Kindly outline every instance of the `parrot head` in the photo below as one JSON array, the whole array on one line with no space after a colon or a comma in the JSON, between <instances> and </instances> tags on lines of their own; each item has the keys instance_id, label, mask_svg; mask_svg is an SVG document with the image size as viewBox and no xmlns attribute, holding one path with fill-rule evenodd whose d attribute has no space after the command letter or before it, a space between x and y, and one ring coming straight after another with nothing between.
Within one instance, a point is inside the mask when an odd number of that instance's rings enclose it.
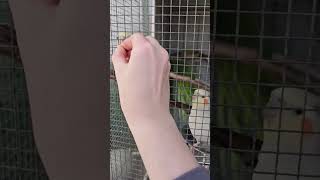
<instances>
[{"instance_id":1,"label":"parrot head","mask_svg":"<svg viewBox=\"0 0 320 180\"><path fill-rule=\"evenodd\" d=\"M302 130L306 132L311 132L318 128L317 124L319 124L320 118L319 113L314 109L319 105L320 99L316 96L304 90L295 88L277 88L271 92L271 95L269 101L265 107L269 108L264 110L264 128L278 130L279 128L279 120L281 120L281 125L280 129L283 130L301 131Z\"/></svg>"},{"instance_id":2,"label":"parrot head","mask_svg":"<svg viewBox=\"0 0 320 180\"><path fill-rule=\"evenodd\" d=\"M208 110L210 103L210 93L208 91L201 89L196 89L194 92L193 96L192 97L192 106L197 108L198 109L203 109L207 108Z\"/></svg>"},{"instance_id":3,"label":"parrot head","mask_svg":"<svg viewBox=\"0 0 320 180\"><path fill-rule=\"evenodd\" d=\"M318 132L320 128L320 115L318 110L320 99L319 97L303 89L293 88L277 88L271 92L271 95L264 111L263 128L264 129L263 136L263 144L261 150L276 153L272 155L264 153L260 153L258 163L256 168L263 171L267 169L274 168L276 162L279 164L277 168L279 172L288 172L289 168L291 173L295 173L295 168L297 168L300 162L300 168L299 173L307 170L309 174L311 169L318 166L318 162L315 162L313 157L309 158L303 155L305 153L320 153L320 143L319 145L320 135L311 132ZM270 179L269 177L261 178L256 177L252 179ZM290 155L286 153L295 153Z\"/></svg>"}]
</instances>

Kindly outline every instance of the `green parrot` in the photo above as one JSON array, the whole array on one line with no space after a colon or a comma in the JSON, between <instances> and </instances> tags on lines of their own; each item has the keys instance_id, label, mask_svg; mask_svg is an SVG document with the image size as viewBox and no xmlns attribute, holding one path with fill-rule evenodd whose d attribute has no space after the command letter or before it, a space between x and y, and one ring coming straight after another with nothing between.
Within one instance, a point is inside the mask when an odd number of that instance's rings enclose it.
<instances>
[{"instance_id":1,"label":"green parrot","mask_svg":"<svg viewBox=\"0 0 320 180\"><path fill-rule=\"evenodd\" d=\"M209 56L204 55L197 51L186 50L188 51L179 51L175 53L170 53L171 72L175 73L175 74L188 77L192 79L201 79L201 72L205 76L209 76L209 72L201 71L200 66L200 61L208 61L205 59ZM174 79L170 79L170 92L171 96L170 99L173 103L178 102L185 104L191 107L192 101L192 96L194 92L198 87L193 85L189 82L176 80ZM182 129L188 122L189 114L188 110L183 109L179 108L172 108L171 111L176 121L179 128ZM201 66L205 67L204 65Z\"/></svg>"},{"instance_id":2,"label":"green parrot","mask_svg":"<svg viewBox=\"0 0 320 180\"><path fill-rule=\"evenodd\" d=\"M245 64L240 62L234 63L223 61L216 61L214 65L215 77L217 84L214 88L216 92L217 104L214 126L220 128L232 128L233 131L259 140L263 140L263 135L260 131L244 130L247 129L258 129L262 128L262 114L261 110L252 108L262 106L268 101L270 88L259 87L259 92L256 85L247 85L243 82L249 83L258 83L258 68L256 64ZM221 158L219 162L221 167L229 167L224 169L234 169L232 170L250 168L252 158L252 153L236 153L236 151L231 151L230 153L226 150L220 150L218 153L220 154L219 158ZM251 174L243 174L224 172L233 176L228 178L236 179L247 178L251 177ZM260 79L261 82L265 82L270 81L274 76L270 73L262 73ZM248 151L252 149L247 149Z\"/></svg>"},{"instance_id":3,"label":"green parrot","mask_svg":"<svg viewBox=\"0 0 320 180\"><path fill-rule=\"evenodd\" d=\"M271 88L260 88L257 95L257 85L254 84L258 82L258 68L257 64L246 64L241 62L233 63L230 61L222 61L216 60L214 63L214 79L216 83L213 90L216 91L216 100L217 104L215 117L214 126L220 128L233 128L233 132L263 141L263 133L245 130L240 130L249 128L256 129L262 127L262 115L260 111L256 109L247 107L258 106L263 106L268 100ZM204 79L201 75L199 66L200 62L206 60L208 56L196 51L182 51L170 55L171 68L171 72L179 75L186 76L192 79ZM221 169L238 169L250 167L253 155L250 153L241 153L234 151L230 152L224 149L217 152L218 156L219 167L229 167ZM171 101L180 102L191 106L193 92L197 87L187 82L170 79ZM178 108L172 108L171 111L177 123L178 127L182 128L188 122L189 112ZM264 82L270 82L277 77L272 73L261 73L259 81ZM245 173L239 176L239 173L231 173L226 171L221 173L230 175L232 179L245 179L251 177L251 174ZM244 85L240 82L252 83L253 85ZM242 106L245 108L240 108L235 106Z\"/></svg>"},{"instance_id":4,"label":"green parrot","mask_svg":"<svg viewBox=\"0 0 320 180\"><path fill-rule=\"evenodd\" d=\"M263 106L267 103L272 88L257 83L274 83L282 79L280 75L261 67L254 63L246 63L234 57L235 52L230 53L228 56L223 56L214 52L213 64L214 68L214 79L215 83L213 89L216 99L216 110L213 123L216 128L230 128L237 133L248 136L254 139L263 141L263 131L253 131L262 128L263 119L261 110L255 107ZM244 47L262 50L261 58L270 58L272 54L270 40L258 38L241 38L240 35L256 36L260 34L269 31L269 26L261 26L261 16L259 15L218 13L216 20L213 24L217 27L213 33L215 40L226 42L237 47ZM255 169L251 165L253 154L250 152L239 153L235 150L226 148L218 148L214 151L216 168L215 179L228 180L251 180L252 174L250 171ZM261 1L243 1L240 6L237 1L227 0L218 0L219 9L236 9L239 7L252 10L262 8L263 5ZM229 34L233 36L219 36L216 34ZM243 150L247 151L252 150L248 148ZM214 46L216 41L212 41Z\"/></svg>"}]
</instances>

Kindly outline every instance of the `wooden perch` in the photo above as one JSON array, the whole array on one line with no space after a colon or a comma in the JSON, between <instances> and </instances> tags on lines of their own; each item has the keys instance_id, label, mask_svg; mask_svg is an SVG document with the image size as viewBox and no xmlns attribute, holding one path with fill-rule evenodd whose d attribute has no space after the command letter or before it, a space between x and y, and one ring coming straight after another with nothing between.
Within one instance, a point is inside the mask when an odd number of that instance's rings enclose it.
<instances>
[{"instance_id":1,"label":"wooden perch","mask_svg":"<svg viewBox=\"0 0 320 180\"><path fill-rule=\"evenodd\" d=\"M233 45L229 43L226 43L221 41L215 40L214 45L214 54L223 55L221 56L230 57L236 57L243 62L249 59L257 58L258 56L257 50L244 47L237 47L237 48Z\"/></svg>"},{"instance_id":2,"label":"wooden perch","mask_svg":"<svg viewBox=\"0 0 320 180\"><path fill-rule=\"evenodd\" d=\"M175 100L170 100L170 107L172 107L182 109L188 114L190 114L190 113L192 106L189 105L181 102L173 101Z\"/></svg>"},{"instance_id":3,"label":"wooden perch","mask_svg":"<svg viewBox=\"0 0 320 180\"><path fill-rule=\"evenodd\" d=\"M238 152L243 159L246 165L246 166L255 168L258 162L258 152L260 151L263 144L263 141L256 139L255 141L252 137L235 132L227 128L213 128L213 131L214 147L221 147L221 146L227 149L231 148L236 149L241 151Z\"/></svg>"},{"instance_id":4,"label":"wooden perch","mask_svg":"<svg viewBox=\"0 0 320 180\"><path fill-rule=\"evenodd\" d=\"M301 73L308 73L308 75L315 79L320 80L320 74L316 71L318 70L308 68L305 66L308 66L308 64L301 64L291 63L287 65L293 70ZM285 59L285 57L283 55L279 54L274 54L272 55L278 59ZM305 61L298 60L296 59L292 59L295 61L300 62L298 61L303 62L307 62Z\"/></svg>"},{"instance_id":5,"label":"wooden perch","mask_svg":"<svg viewBox=\"0 0 320 180\"><path fill-rule=\"evenodd\" d=\"M189 77L175 74L176 73L170 72L169 77L172 79L185 82L189 82L189 83L205 90L210 90L210 85L198 79L196 79L194 80ZM110 75L110 79L116 80L115 75L115 74L114 70L111 70Z\"/></svg>"},{"instance_id":6,"label":"wooden perch","mask_svg":"<svg viewBox=\"0 0 320 180\"><path fill-rule=\"evenodd\" d=\"M194 80L189 77L175 74L176 73L170 72L170 78L173 79L180 81L189 82L189 83L205 90L210 91L210 85L209 85L206 83L198 79L196 79Z\"/></svg>"},{"instance_id":7,"label":"wooden perch","mask_svg":"<svg viewBox=\"0 0 320 180\"><path fill-rule=\"evenodd\" d=\"M285 69L282 65L288 66L288 67L292 68L301 73L305 73L307 70L309 73L309 75L316 79L320 80L320 77L318 73L314 71L311 71L301 66L297 68L297 66L291 63L287 63L281 62L281 60L286 60L282 57L280 61L276 63L277 65L274 63L265 62L258 58L258 53L256 49L244 47L236 47L233 45L217 40L214 43L214 54L229 57L235 57L239 60L244 63L255 63L255 61L249 61L253 59L258 61L256 61L257 64L258 62L261 66L274 72L280 73L286 72L286 76L291 80L292 80L296 82L304 82L305 80L303 76L300 76L295 73L289 71Z\"/></svg>"},{"instance_id":8,"label":"wooden perch","mask_svg":"<svg viewBox=\"0 0 320 180\"><path fill-rule=\"evenodd\" d=\"M189 105L181 102L173 101L175 100L170 100L170 107L173 107L185 110L187 114L188 113L189 114L192 107ZM114 70L110 70L110 79L111 79L116 81L115 72ZM177 78L181 78L183 80L189 80L184 77L185 76L180 76Z\"/></svg>"},{"instance_id":9,"label":"wooden perch","mask_svg":"<svg viewBox=\"0 0 320 180\"><path fill-rule=\"evenodd\" d=\"M258 161L258 153L261 149L263 142L250 136L236 132L227 128L219 128L215 127L212 129L212 133L214 141L213 140L214 145L213 148L217 148L234 149L234 152L238 153L248 167L255 167ZM189 125L185 125L182 129L183 135L187 142L192 144L196 143L196 139L193 137L189 127Z\"/></svg>"},{"instance_id":10,"label":"wooden perch","mask_svg":"<svg viewBox=\"0 0 320 180\"><path fill-rule=\"evenodd\" d=\"M254 139L252 137L241 134L230 130L231 129L223 128L214 128L213 131L213 136L215 140L217 140L222 147L228 148L232 148L242 150L253 150L258 151L261 149L263 141L256 139L254 142ZM231 142L230 140L231 138Z\"/></svg>"}]
</instances>

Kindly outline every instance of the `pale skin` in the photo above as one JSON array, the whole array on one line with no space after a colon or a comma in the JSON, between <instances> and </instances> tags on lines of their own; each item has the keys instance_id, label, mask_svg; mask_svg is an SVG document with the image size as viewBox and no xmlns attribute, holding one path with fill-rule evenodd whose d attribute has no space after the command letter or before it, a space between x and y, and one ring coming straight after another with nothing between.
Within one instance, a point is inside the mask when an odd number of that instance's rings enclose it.
<instances>
[{"instance_id":1,"label":"pale skin","mask_svg":"<svg viewBox=\"0 0 320 180\"><path fill-rule=\"evenodd\" d=\"M133 135L150 178L153 180L169 180L174 179L198 166L197 162L186 145L184 140L176 126L174 120L169 111L169 80L170 64L168 60L168 54L164 48L153 38L149 36L145 37L141 34L134 34L119 45L112 57L119 88L121 106L131 131Z\"/></svg>"},{"instance_id":2,"label":"pale skin","mask_svg":"<svg viewBox=\"0 0 320 180\"><path fill-rule=\"evenodd\" d=\"M11 10L17 34L17 38L26 76L29 98L31 107L34 135L39 153L50 179L57 180L68 180L72 179L83 180L91 179L100 180L108 179L107 173L108 169L106 158L105 138L107 113L105 108L107 102L105 97L108 90L106 78L107 56L105 52L105 1L71 0L66 1L48 0L9 0ZM121 105L127 121L137 144L150 178L154 180L171 180L198 166L197 162L187 147L169 112L169 84L168 75L170 68L168 61L168 54L155 39L136 34L123 42L117 49L112 58L115 68L119 89Z\"/></svg>"}]
</instances>

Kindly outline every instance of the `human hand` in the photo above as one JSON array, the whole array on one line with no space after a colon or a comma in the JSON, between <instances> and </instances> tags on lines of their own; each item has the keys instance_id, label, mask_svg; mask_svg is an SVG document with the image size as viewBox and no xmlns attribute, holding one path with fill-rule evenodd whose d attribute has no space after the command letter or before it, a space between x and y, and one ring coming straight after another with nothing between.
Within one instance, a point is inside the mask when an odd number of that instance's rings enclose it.
<instances>
[{"instance_id":1,"label":"human hand","mask_svg":"<svg viewBox=\"0 0 320 180\"><path fill-rule=\"evenodd\" d=\"M155 39L150 36L146 37L142 34L136 33L123 41L117 48L112 57L119 89L120 101L122 109L127 121L131 121L131 119L153 119L158 116L169 113L169 96L170 92L169 85L169 79L170 65L168 53Z\"/></svg>"},{"instance_id":2,"label":"human hand","mask_svg":"<svg viewBox=\"0 0 320 180\"><path fill-rule=\"evenodd\" d=\"M198 166L197 162L185 144L184 140L176 125L174 120L169 111L169 96L170 92L169 85L169 79L170 65L167 51L153 38L149 36L145 37L141 34L135 34L122 42L115 51L112 57L119 89L121 107L125 116L132 134L134 138L147 171L150 178L155 180L159 179L174 179L180 175ZM166 145L159 144L160 140L166 142Z\"/></svg>"}]
</instances>

